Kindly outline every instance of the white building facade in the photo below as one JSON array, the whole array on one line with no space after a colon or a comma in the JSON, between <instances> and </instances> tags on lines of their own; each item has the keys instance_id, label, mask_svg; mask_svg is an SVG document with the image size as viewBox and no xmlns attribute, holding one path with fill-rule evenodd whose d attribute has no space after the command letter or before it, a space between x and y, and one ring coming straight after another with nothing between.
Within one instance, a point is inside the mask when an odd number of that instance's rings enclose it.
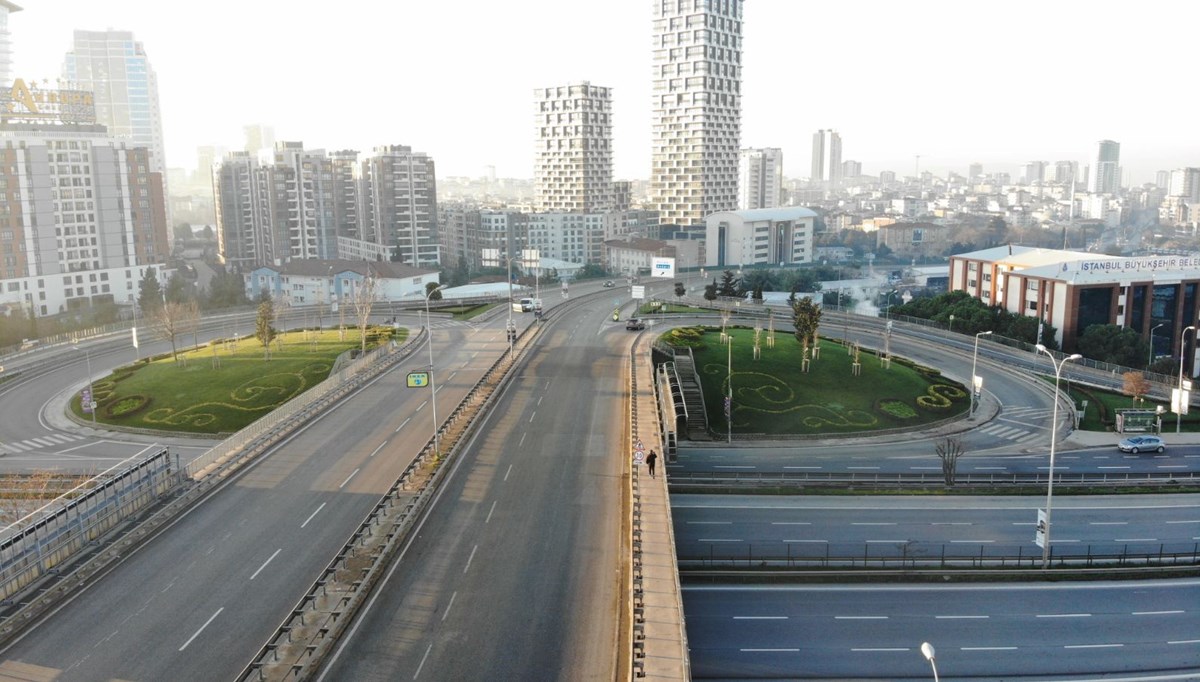
<instances>
[{"instance_id":1,"label":"white building facade","mask_svg":"<svg viewBox=\"0 0 1200 682\"><path fill-rule=\"evenodd\" d=\"M659 210L662 224L699 225L711 213L736 209L738 198L738 164L740 145L743 0L681 0L654 3L653 17L652 164L649 197L650 208Z\"/></svg>"},{"instance_id":2,"label":"white building facade","mask_svg":"<svg viewBox=\"0 0 1200 682\"><path fill-rule=\"evenodd\" d=\"M814 237L816 213L810 209L799 207L789 207L713 213L706 219L705 266L724 267L762 265L786 266L813 262L815 256Z\"/></svg>"},{"instance_id":3,"label":"white building facade","mask_svg":"<svg viewBox=\"0 0 1200 682\"><path fill-rule=\"evenodd\" d=\"M576 212L593 213L611 210L613 202L611 88L594 86L586 81L565 86L541 88L536 91L536 147L534 169L535 209L540 212Z\"/></svg>"},{"instance_id":4,"label":"white building facade","mask_svg":"<svg viewBox=\"0 0 1200 682\"><path fill-rule=\"evenodd\" d=\"M782 203L783 179L783 157L782 150L778 148L760 148L758 149L743 149L740 154L738 190L739 194L738 209L743 210L779 207Z\"/></svg>"}]
</instances>

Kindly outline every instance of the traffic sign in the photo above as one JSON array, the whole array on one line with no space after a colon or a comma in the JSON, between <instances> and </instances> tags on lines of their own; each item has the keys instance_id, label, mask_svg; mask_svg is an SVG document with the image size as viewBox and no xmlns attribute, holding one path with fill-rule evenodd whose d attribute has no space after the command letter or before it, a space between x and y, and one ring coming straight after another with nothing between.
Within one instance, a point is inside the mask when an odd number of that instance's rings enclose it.
<instances>
[{"instance_id":1,"label":"traffic sign","mask_svg":"<svg viewBox=\"0 0 1200 682\"><path fill-rule=\"evenodd\" d=\"M421 371L416 371L407 373L407 387L423 387L429 384L429 372Z\"/></svg>"}]
</instances>

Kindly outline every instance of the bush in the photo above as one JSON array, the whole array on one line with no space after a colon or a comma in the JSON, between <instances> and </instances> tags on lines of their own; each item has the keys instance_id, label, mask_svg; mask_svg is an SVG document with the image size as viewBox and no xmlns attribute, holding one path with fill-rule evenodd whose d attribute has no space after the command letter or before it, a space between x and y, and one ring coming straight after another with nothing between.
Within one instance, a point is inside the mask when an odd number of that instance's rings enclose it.
<instances>
[{"instance_id":1,"label":"bush","mask_svg":"<svg viewBox=\"0 0 1200 682\"><path fill-rule=\"evenodd\" d=\"M930 386L926 395L916 397L916 404L924 409L942 411L953 408L953 401L962 399L966 397L966 393L957 387L944 384L935 384Z\"/></svg>"},{"instance_id":2,"label":"bush","mask_svg":"<svg viewBox=\"0 0 1200 682\"><path fill-rule=\"evenodd\" d=\"M138 394L126 396L112 402L104 407L106 417L111 418L125 417L136 413L140 411L150 404L151 400L149 397Z\"/></svg>"},{"instance_id":3,"label":"bush","mask_svg":"<svg viewBox=\"0 0 1200 682\"><path fill-rule=\"evenodd\" d=\"M916 411L907 403L901 400L893 399L883 399L878 401L877 406L879 410L892 417L898 419L910 419L917 416Z\"/></svg>"},{"instance_id":4,"label":"bush","mask_svg":"<svg viewBox=\"0 0 1200 682\"><path fill-rule=\"evenodd\" d=\"M697 327L684 327L674 329L664 336L666 342L670 345L680 347L687 347L695 349L704 349L705 345L703 341L704 329Z\"/></svg>"}]
</instances>

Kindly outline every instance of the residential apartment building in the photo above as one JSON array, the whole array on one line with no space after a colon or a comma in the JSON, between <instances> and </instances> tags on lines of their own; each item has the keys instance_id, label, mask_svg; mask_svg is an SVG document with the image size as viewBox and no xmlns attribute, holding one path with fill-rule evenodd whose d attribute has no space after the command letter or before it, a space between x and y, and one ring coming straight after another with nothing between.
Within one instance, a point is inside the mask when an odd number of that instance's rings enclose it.
<instances>
[{"instance_id":1,"label":"residential apartment building","mask_svg":"<svg viewBox=\"0 0 1200 682\"><path fill-rule=\"evenodd\" d=\"M0 87L6 87L13 81L11 35L8 27L10 14L21 10L21 7L7 0L0 0Z\"/></svg>"},{"instance_id":2,"label":"residential apartment building","mask_svg":"<svg viewBox=\"0 0 1200 682\"><path fill-rule=\"evenodd\" d=\"M822 129L813 134L811 173L810 178L812 182L828 183L835 186L840 183L842 168L840 135L832 129Z\"/></svg>"},{"instance_id":3,"label":"residential apartment building","mask_svg":"<svg viewBox=\"0 0 1200 682\"><path fill-rule=\"evenodd\" d=\"M782 205L783 181L783 157L782 150L778 148L759 148L757 149L743 149L740 154L738 191L739 193L738 208L742 210L776 207Z\"/></svg>"},{"instance_id":4,"label":"residential apartment building","mask_svg":"<svg viewBox=\"0 0 1200 682\"><path fill-rule=\"evenodd\" d=\"M536 148L534 168L535 210L543 212L578 212L593 213L611 210L613 202L611 88L595 86L585 81L565 86L541 88L536 91Z\"/></svg>"},{"instance_id":5,"label":"residential apartment building","mask_svg":"<svg viewBox=\"0 0 1200 682\"><path fill-rule=\"evenodd\" d=\"M436 266L440 260L436 220L437 214L437 198L434 160L425 153L415 152L409 146L389 145L375 148L372 154L361 163L363 190L363 241L388 250L393 255L388 259L416 266Z\"/></svg>"},{"instance_id":6,"label":"residential apartment building","mask_svg":"<svg viewBox=\"0 0 1200 682\"><path fill-rule=\"evenodd\" d=\"M1103 140L1097 143L1097 150L1091 170L1088 186L1088 192L1095 194L1116 194L1120 188L1120 143L1110 140Z\"/></svg>"},{"instance_id":7,"label":"residential apartment building","mask_svg":"<svg viewBox=\"0 0 1200 682\"><path fill-rule=\"evenodd\" d=\"M654 3L653 16L652 164L648 206L659 211L663 224L698 225L714 212L733 210L738 204L738 158L740 146L743 0L675 0Z\"/></svg>"},{"instance_id":8,"label":"residential apartment building","mask_svg":"<svg viewBox=\"0 0 1200 682\"><path fill-rule=\"evenodd\" d=\"M10 315L18 308L42 317L100 304L132 304L147 266L162 274L169 252L166 213L161 174L152 171L151 150L108 135L92 114L92 93L78 90L41 90L18 79L12 83L9 105L0 116L0 303Z\"/></svg>"}]
</instances>

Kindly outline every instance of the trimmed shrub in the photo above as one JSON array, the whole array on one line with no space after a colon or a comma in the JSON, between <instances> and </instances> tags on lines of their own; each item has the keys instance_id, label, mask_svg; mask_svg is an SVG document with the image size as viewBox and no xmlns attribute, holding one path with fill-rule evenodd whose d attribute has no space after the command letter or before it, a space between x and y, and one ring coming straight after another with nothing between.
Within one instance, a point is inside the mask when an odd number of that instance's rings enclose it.
<instances>
[{"instance_id":1,"label":"trimmed shrub","mask_svg":"<svg viewBox=\"0 0 1200 682\"><path fill-rule=\"evenodd\" d=\"M917 412L907 402L896 399L882 399L877 402L877 409L891 417L902 420L917 417Z\"/></svg>"},{"instance_id":2,"label":"trimmed shrub","mask_svg":"<svg viewBox=\"0 0 1200 682\"><path fill-rule=\"evenodd\" d=\"M122 397L104 406L105 415L109 418L116 418L129 416L142 410L150 404L151 400L149 397L138 394Z\"/></svg>"},{"instance_id":3,"label":"trimmed shrub","mask_svg":"<svg viewBox=\"0 0 1200 682\"><path fill-rule=\"evenodd\" d=\"M951 409L955 400L966 398L966 393L957 387L944 384L934 384L929 387L927 394L916 397L916 402L919 407L930 410L942 411Z\"/></svg>"}]
</instances>

